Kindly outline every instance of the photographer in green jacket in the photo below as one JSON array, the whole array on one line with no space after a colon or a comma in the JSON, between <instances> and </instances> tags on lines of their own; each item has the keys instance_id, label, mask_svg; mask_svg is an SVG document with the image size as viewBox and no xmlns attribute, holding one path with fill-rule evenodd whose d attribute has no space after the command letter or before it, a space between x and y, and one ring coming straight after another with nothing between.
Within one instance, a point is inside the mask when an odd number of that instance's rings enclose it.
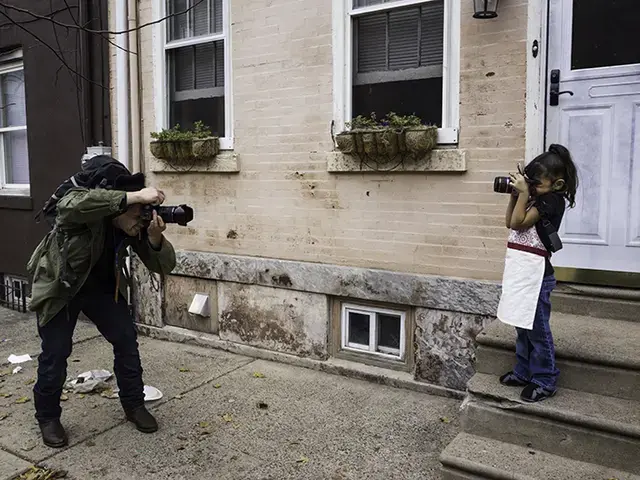
<instances>
[{"instance_id":1,"label":"photographer in green jacket","mask_svg":"<svg viewBox=\"0 0 640 480\"><path fill-rule=\"evenodd\" d=\"M165 275L175 268L175 251L163 234L166 226L154 209L151 221L143 220L144 205L161 205L165 198L163 192L153 187L145 188L143 174L131 175L119 162L108 157L88 188L74 187L67 190L61 198L53 197L56 201L55 223L53 228L36 248L28 264L28 270L33 278L31 310L37 313L39 334L42 341L42 352L38 359L38 377L34 389L34 404L44 443L53 448L67 446L68 440L60 419L61 413L60 398L66 378L67 360L72 350L72 337L79 313L83 312L114 347L114 370L120 392L119 397L127 418L142 432L156 432L158 424L145 407L141 364L134 321L126 297L129 276L124 262L130 245L149 270Z\"/></svg>"}]
</instances>

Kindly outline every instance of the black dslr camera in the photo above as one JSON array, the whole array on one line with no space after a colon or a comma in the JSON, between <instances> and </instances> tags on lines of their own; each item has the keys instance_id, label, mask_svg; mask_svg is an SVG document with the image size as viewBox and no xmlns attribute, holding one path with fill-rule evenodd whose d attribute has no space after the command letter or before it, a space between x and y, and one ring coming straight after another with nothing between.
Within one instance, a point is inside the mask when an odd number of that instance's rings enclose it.
<instances>
[{"instance_id":1,"label":"black dslr camera","mask_svg":"<svg viewBox=\"0 0 640 480\"><path fill-rule=\"evenodd\" d=\"M143 205L141 213L141 219L148 224L153 219L153 211L155 210L165 223L174 223L185 227L189 222L193 220L193 209L185 204L177 206L165 206Z\"/></svg>"},{"instance_id":2,"label":"black dslr camera","mask_svg":"<svg viewBox=\"0 0 640 480\"><path fill-rule=\"evenodd\" d=\"M499 193L511 194L514 191L512 182L510 177L499 176L494 178L494 187L493 185L494 192ZM534 179L530 179L523 171L521 166L518 164L518 169L519 173L523 175L528 185L530 190L535 187L538 182Z\"/></svg>"}]
</instances>

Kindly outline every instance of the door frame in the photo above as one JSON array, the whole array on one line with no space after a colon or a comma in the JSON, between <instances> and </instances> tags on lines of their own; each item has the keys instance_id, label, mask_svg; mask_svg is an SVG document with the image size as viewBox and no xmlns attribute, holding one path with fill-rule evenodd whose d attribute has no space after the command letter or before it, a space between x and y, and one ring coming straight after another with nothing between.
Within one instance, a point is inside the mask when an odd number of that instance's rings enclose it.
<instances>
[{"instance_id":1,"label":"door frame","mask_svg":"<svg viewBox=\"0 0 640 480\"><path fill-rule=\"evenodd\" d=\"M525 144L525 160L528 162L540 153L544 151L546 142L547 84L549 29L549 0L528 0L528 10L526 58L526 103ZM562 282L619 287L637 287L640 283L640 273L607 271L561 267L555 267L555 273L557 280ZM538 45L538 52L534 58L534 45L536 41Z\"/></svg>"}]
</instances>

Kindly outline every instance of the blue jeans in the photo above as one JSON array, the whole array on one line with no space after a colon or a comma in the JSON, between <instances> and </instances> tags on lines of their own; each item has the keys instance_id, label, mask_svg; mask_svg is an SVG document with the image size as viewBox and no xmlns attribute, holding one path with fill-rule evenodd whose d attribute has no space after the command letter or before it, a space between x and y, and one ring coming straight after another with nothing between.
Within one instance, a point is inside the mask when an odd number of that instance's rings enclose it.
<instances>
[{"instance_id":1,"label":"blue jeans","mask_svg":"<svg viewBox=\"0 0 640 480\"><path fill-rule=\"evenodd\" d=\"M72 299L69 305L42 327L38 327L42 351L38 359L38 377L34 389L34 401L37 420L42 421L57 419L61 416L60 398L67 373L67 360L72 350L72 338L79 313L83 311L96 326L100 332L113 346L114 358L114 371L119 389L119 397L124 410L131 410L144 405L142 371L134 322L125 300L121 296L116 304L112 293L95 292L82 292ZM102 368L98 365L91 368Z\"/></svg>"},{"instance_id":2,"label":"blue jeans","mask_svg":"<svg viewBox=\"0 0 640 480\"><path fill-rule=\"evenodd\" d=\"M516 328L517 334L516 351L517 363L514 369L514 374L522 380L539 386L550 392L554 392L557 388L557 381L559 374L555 359L555 348L549 322L551 310L550 295L556 285L556 280L553 274L543 279L532 330Z\"/></svg>"}]
</instances>

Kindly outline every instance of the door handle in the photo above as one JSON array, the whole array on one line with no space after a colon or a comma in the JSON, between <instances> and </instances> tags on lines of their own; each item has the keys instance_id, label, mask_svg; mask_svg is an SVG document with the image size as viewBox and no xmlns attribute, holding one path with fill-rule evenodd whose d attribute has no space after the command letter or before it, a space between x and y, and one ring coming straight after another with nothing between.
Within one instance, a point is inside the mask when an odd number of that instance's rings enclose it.
<instances>
[{"instance_id":1,"label":"door handle","mask_svg":"<svg viewBox=\"0 0 640 480\"><path fill-rule=\"evenodd\" d=\"M563 94L569 94L571 97L575 94L571 91L559 91L560 83L560 69L555 69L550 72L549 102L550 106L557 106L559 103L559 96Z\"/></svg>"}]
</instances>

